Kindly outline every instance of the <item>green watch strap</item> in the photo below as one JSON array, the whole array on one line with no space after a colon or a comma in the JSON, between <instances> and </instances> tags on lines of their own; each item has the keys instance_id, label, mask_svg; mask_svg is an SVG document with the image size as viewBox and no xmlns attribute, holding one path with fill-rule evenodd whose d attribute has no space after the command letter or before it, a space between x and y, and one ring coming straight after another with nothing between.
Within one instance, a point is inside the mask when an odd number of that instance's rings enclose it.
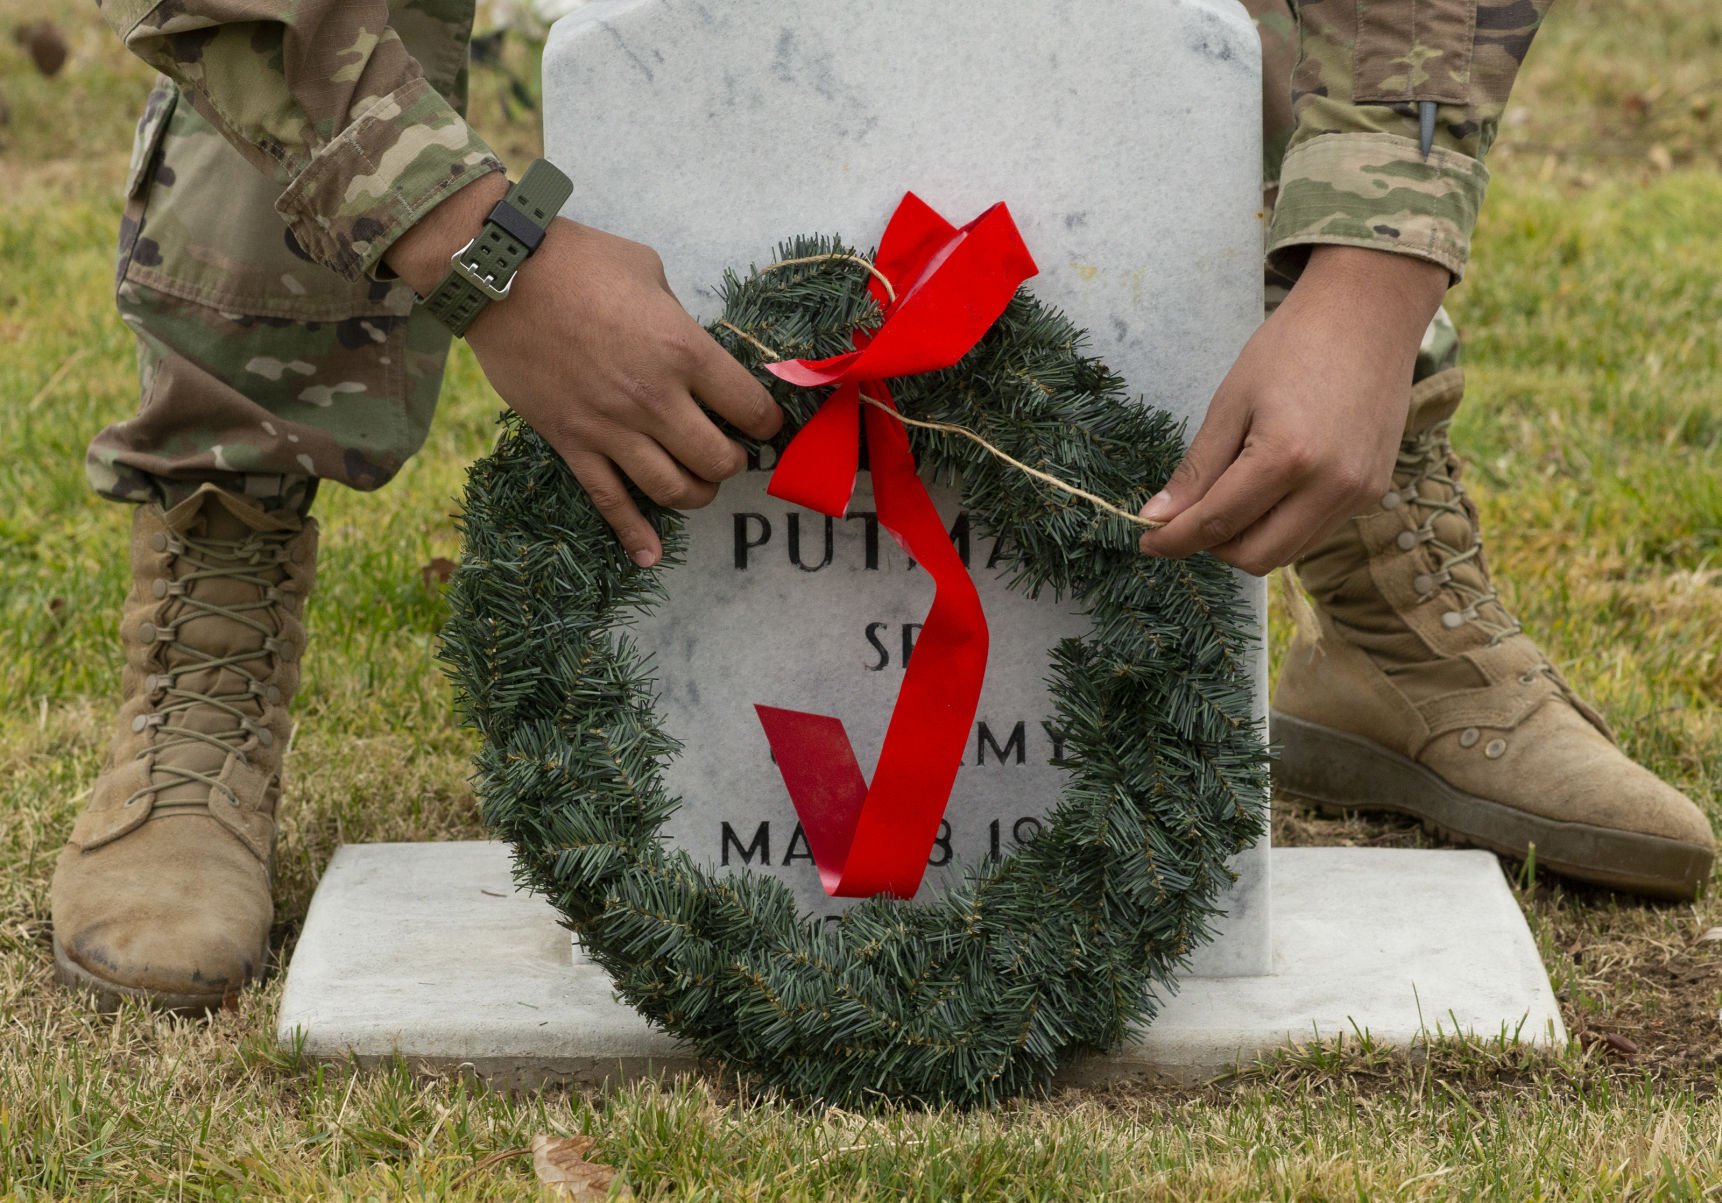
<instances>
[{"instance_id":1,"label":"green watch strap","mask_svg":"<svg viewBox=\"0 0 1722 1203\"><path fill-rule=\"evenodd\" d=\"M479 234L451 257L451 271L422 303L425 310L460 337L488 304L507 298L517 269L538 248L549 225L573 191L570 179L546 160L535 160L490 213Z\"/></svg>"}]
</instances>

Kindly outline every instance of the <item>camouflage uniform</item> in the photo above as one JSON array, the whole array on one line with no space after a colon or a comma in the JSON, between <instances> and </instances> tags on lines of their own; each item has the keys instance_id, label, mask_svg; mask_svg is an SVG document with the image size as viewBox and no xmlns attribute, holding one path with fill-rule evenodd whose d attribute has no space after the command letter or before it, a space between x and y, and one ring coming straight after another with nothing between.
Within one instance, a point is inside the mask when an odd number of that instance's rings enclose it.
<instances>
[{"instance_id":1,"label":"camouflage uniform","mask_svg":"<svg viewBox=\"0 0 1722 1203\"><path fill-rule=\"evenodd\" d=\"M423 442L436 404L449 337L435 321L414 310L411 289L381 277L380 259L396 237L448 195L502 165L463 119L471 0L108 0L103 14L132 50L163 73L140 121L121 232L117 287L119 311L138 337L142 399L138 416L102 431L89 450L88 471L95 489L115 499L178 502L207 480L260 499L304 506L320 477L367 490L386 484Z\"/></svg>"},{"instance_id":2,"label":"camouflage uniform","mask_svg":"<svg viewBox=\"0 0 1722 1203\"><path fill-rule=\"evenodd\" d=\"M163 74L138 128L122 232L117 286L120 311L140 339L141 412L97 436L87 460L93 487L114 499L179 501L206 480L269 502L306 506L319 478L369 490L386 483L422 443L436 403L449 338L380 267L390 243L437 202L500 164L462 118L472 0L109 0L103 14L132 49ZM1343 244L1418 255L1461 275L1487 176L1482 164L1515 75L1550 0L1302 0L1294 14L1284 0L1245 0L1264 38L1266 181L1279 195L1268 244L1268 307L1288 288L1311 244ZM1432 328L1418 372L1424 378L1455 362L1458 340L1443 316ZM1418 144L1417 101L1439 102L1435 144L1426 160Z\"/></svg>"}]
</instances>

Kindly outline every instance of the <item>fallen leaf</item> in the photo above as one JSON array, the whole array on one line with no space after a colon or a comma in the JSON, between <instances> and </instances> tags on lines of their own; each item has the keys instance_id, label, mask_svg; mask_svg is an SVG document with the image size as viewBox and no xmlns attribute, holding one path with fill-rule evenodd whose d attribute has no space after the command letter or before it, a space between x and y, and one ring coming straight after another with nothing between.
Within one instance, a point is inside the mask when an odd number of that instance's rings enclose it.
<instances>
[{"instance_id":1,"label":"fallen leaf","mask_svg":"<svg viewBox=\"0 0 1722 1203\"><path fill-rule=\"evenodd\" d=\"M1713 943L1722 944L1722 927L1713 927L1698 937L1697 943L1702 944L1711 944Z\"/></svg>"},{"instance_id":2,"label":"fallen leaf","mask_svg":"<svg viewBox=\"0 0 1722 1203\"><path fill-rule=\"evenodd\" d=\"M611 1167L587 1159L586 1155L597 1142L591 1136L557 1137L540 1134L533 1137L530 1145L535 1173L545 1187L547 1197L559 1200L583 1201L633 1198L625 1184L616 1185L616 1171Z\"/></svg>"},{"instance_id":3,"label":"fallen leaf","mask_svg":"<svg viewBox=\"0 0 1722 1203\"><path fill-rule=\"evenodd\" d=\"M14 29L14 41L28 52L35 66L43 75L52 77L62 69L68 56L68 47L64 37L52 21L40 20Z\"/></svg>"},{"instance_id":4,"label":"fallen leaf","mask_svg":"<svg viewBox=\"0 0 1722 1203\"><path fill-rule=\"evenodd\" d=\"M421 568L421 575L426 589L432 589L441 584L446 584L450 579L457 566L455 562L444 557L435 557Z\"/></svg>"},{"instance_id":5,"label":"fallen leaf","mask_svg":"<svg viewBox=\"0 0 1722 1203\"><path fill-rule=\"evenodd\" d=\"M1639 1045L1630 1038L1618 1033L1593 1031L1585 1031L1581 1037L1585 1042L1605 1047L1608 1051L1625 1056L1635 1056L1640 1050Z\"/></svg>"}]
</instances>

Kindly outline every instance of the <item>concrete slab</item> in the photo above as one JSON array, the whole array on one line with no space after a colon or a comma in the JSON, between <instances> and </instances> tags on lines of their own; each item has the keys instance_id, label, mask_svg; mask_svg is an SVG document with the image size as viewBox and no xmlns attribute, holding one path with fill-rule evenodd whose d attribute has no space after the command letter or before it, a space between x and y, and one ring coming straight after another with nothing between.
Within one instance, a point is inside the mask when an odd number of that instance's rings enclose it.
<instances>
[{"instance_id":1,"label":"concrete slab","mask_svg":"<svg viewBox=\"0 0 1722 1203\"><path fill-rule=\"evenodd\" d=\"M505 844L473 842L345 846L336 853L316 895L289 970L279 1016L278 1039L318 1059L357 1058L363 1064L398 1055L418 1066L442 1069L466 1068L500 1086L527 1087L558 1080L588 1083L691 1070L697 1062L683 1047L616 1000L606 974L571 949L569 935L543 901L514 891ZM1134 1078L1198 1079L1292 1041L1365 1032L1386 1044L1407 1045L1424 1032L1513 1033L1531 1043L1564 1043L1565 1029L1531 935L1493 855L1482 852L1317 848L1273 852L1274 974L1260 977L1187 978L1146 1033L1115 1053L1070 1067L1068 1080L1091 1084Z\"/></svg>"}]
</instances>

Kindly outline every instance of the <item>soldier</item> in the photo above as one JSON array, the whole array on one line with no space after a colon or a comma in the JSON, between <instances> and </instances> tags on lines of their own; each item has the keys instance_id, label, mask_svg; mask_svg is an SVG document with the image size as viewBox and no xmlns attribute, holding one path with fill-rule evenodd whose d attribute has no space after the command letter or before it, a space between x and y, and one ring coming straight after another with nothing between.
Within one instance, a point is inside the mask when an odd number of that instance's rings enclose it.
<instances>
[{"instance_id":1,"label":"soldier","mask_svg":"<svg viewBox=\"0 0 1722 1203\"><path fill-rule=\"evenodd\" d=\"M59 974L109 1004L126 997L187 1012L211 1008L262 971L272 916L270 877L282 751L306 636L300 616L314 580L317 528L308 511L323 479L366 491L385 485L425 438L452 330L465 332L495 390L560 451L637 563L655 564L662 549L626 484L669 506L701 506L745 461L700 406L763 438L782 422L767 393L680 309L651 250L554 215L537 185L510 190L497 158L462 117L472 0L105 0L104 18L162 76L139 124L121 236L117 302L139 341L143 401L137 416L97 435L87 461L97 491L133 504L133 584L122 621L124 699L110 756L55 871L52 903ZM1167 521L1143 549L1175 557L1206 550L1258 574L1290 561L1316 601L1316 626L1294 644L1275 699L1285 789L1342 809L1390 801L1459 839L1522 855L1577 878L1667 897L1690 897L1709 875L1713 836L1692 803L1631 762L1499 603L1445 432L1462 393L1456 341L1438 306L1462 271L1486 176L1481 162L1547 0L1484 0L1438 7L1303 0L1301 57L1286 0L1251 0L1267 53L1268 177L1279 193L1269 246L1269 316L1223 384L1182 468L1144 514Z\"/></svg>"}]
</instances>

